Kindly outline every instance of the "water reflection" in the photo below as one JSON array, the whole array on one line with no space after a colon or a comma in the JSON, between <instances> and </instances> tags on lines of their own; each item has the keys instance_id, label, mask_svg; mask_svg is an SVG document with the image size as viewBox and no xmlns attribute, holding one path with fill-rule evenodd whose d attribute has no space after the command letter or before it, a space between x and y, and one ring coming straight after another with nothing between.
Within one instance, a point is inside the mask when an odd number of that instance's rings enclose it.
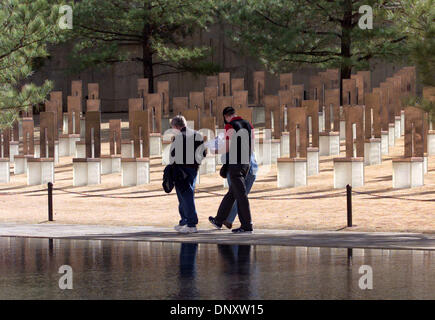
<instances>
[{"instance_id":1,"label":"water reflection","mask_svg":"<svg viewBox=\"0 0 435 320\"><path fill-rule=\"evenodd\" d=\"M180 248L179 267L179 294L174 298L179 299L192 299L199 298L199 293L196 286L196 259L198 247L198 244L192 243L182 243Z\"/></svg>"},{"instance_id":2,"label":"water reflection","mask_svg":"<svg viewBox=\"0 0 435 320\"><path fill-rule=\"evenodd\" d=\"M0 238L0 299L113 299L307 299L435 299L435 252L424 251L320 248L263 246L162 243L137 242L10 238ZM59 267L66 264L71 266L74 272L74 290L59 290ZM361 290L357 284L361 275L357 271L362 264L370 265L373 269L374 290Z\"/></svg>"}]
</instances>

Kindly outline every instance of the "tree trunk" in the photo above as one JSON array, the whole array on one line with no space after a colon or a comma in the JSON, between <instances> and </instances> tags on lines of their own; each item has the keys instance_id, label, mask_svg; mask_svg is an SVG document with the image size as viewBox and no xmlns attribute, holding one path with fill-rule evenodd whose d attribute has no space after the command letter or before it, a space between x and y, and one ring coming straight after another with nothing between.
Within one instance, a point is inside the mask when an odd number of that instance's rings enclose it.
<instances>
[{"instance_id":1,"label":"tree trunk","mask_svg":"<svg viewBox=\"0 0 435 320\"><path fill-rule=\"evenodd\" d=\"M153 60L152 53L149 47L149 43L144 43L143 46L143 54L142 58L143 68L143 74L144 78L147 78L149 82L149 89L148 93L154 93L154 85L153 64Z\"/></svg>"},{"instance_id":2,"label":"tree trunk","mask_svg":"<svg viewBox=\"0 0 435 320\"><path fill-rule=\"evenodd\" d=\"M153 54L152 50L150 46L151 29L148 23L144 23L142 34L143 39L142 46L143 51L142 52L143 74L144 78L147 78L149 82L149 88L148 93L154 93L154 86L153 63ZM151 2L148 2L148 7L151 11Z\"/></svg>"},{"instance_id":3,"label":"tree trunk","mask_svg":"<svg viewBox=\"0 0 435 320\"><path fill-rule=\"evenodd\" d=\"M352 20L352 0L343 0L343 7L344 11L343 18L341 25L342 30L341 45L341 56L340 79L340 102L342 105L342 79L350 79L351 75L352 67L350 59L351 57L351 42Z\"/></svg>"}]
</instances>

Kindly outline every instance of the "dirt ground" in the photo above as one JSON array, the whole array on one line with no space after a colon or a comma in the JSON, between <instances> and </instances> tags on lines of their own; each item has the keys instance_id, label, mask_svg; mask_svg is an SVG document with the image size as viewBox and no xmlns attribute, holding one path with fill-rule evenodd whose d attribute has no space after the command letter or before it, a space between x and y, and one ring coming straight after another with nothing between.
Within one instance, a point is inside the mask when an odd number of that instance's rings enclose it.
<instances>
[{"instance_id":1,"label":"dirt ground","mask_svg":"<svg viewBox=\"0 0 435 320\"><path fill-rule=\"evenodd\" d=\"M435 233L435 157L429 157L429 170L425 177L425 186L417 188L400 190L392 190L392 158L403 154L403 137L394 148L390 148L390 155L384 157L381 165L365 167L365 186L354 190L368 194L353 194L353 228L346 228L346 190L333 188L333 157L321 157L319 175L309 177L308 186L284 189L278 189L276 179L276 166L272 166L269 170L262 169L259 174L249 197L253 217L254 227L265 229L341 230L364 231L390 231ZM127 225L139 225L172 227L179 221L177 196L174 191L170 194L164 193L161 183L164 168L161 164L161 158L152 158L151 163L151 184L137 187L121 187L121 173L102 175L102 185L83 187L72 187L72 157L64 157L55 170L54 215L55 223L70 224ZM39 223L47 223L47 186L26 186L26 175L12 175L10 184L0 185L0 222ZM223 182L218 173L202 176L196 190L196 203L200 228L210 228L207 217L215 214L224 193ZM102 154L109 154L109 145L106 141L102 146ZM109 124L103 123L103 131L107 131Z\"/></svg>"}]
</instances>

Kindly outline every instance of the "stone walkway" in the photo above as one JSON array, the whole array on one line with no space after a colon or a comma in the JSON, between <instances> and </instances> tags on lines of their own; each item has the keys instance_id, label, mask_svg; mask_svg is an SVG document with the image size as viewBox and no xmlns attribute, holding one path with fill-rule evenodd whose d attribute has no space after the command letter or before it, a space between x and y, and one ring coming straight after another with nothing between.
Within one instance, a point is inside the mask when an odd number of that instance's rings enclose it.
<instances>
[{"instance_id":1,"label":"stone walkway","mask_svg":"<svg viewBox=\"0 0 435 320\"><path fill-rule=\"evenodd\" d=\"M257 230L252 234L235 235L227 230L200 230L195 234L186 235L180 234L169 228L162 228L142 226L129 227L115 226L81 225L69 225L52 223L30 224L2 223L0 227L0 237L22 237L55 238L93 240L107 240L173 242L225 244L269 245L318 247L353 248L404 249L435 250L435 235L414 233L378 233L335 231L320 232L314 231L276 230Z\"/></svg>"}]
</instances>

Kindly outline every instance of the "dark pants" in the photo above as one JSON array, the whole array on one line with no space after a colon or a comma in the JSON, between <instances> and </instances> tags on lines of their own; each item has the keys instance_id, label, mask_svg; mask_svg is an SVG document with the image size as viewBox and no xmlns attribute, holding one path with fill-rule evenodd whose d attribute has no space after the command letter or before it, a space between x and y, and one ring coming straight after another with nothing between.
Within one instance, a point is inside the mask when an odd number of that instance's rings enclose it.
<instances>
[{"instance_id":1,"label":"dark pants","mask_svg":"<svg viewBox=\"0 0 435 320\"><path fill-rule=\"evenodd\" d=\"M249 170L249 164L244 164L240 165L230 164L228 167L228 174L230 181L229 191L227 193L224 197L220 205L216 218L216 223L222 224L228 217L235 201L237 201L237 209L242 228L246 230L252 230L252 225L249 201L247 196L246 183L245 179Z\"/></svg>"},{"instance_id":2,"label":"dark pants","mask_svg":"<svg viewBox=\"0 0 435 320\"><path fill-rule=\"evenodd\" d=\"M194 201L194 193L195 185L197 174L197 169L193 168L188 168L184 167L183 171L187 173L188 177L178 185L176 182L175 187L176 191L179 202L179 213L181 218L179 224L182 225L186 225L186 223L188 227L195 227L198 222L197 214Z\"/></svg>"}]
</instances>

